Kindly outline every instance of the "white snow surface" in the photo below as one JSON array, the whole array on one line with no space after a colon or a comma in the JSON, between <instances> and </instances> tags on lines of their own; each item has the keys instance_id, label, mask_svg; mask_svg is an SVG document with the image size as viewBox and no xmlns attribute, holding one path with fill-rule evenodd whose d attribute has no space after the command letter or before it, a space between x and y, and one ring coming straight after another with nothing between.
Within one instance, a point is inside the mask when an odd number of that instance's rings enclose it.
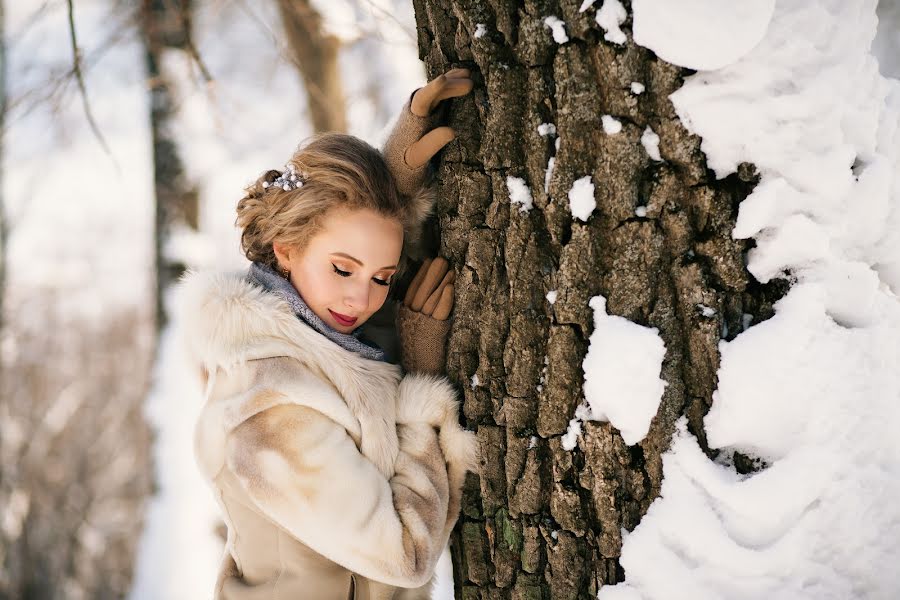
<instances>
[{"instance_id":1,"label":"white snow surface","mask_svg":"<svg viewBox=\"0 0 900 600\"><path fill-rule=\"evenodd\" d=\"M763 282L788 270L796 282L775 307L775 315L720 345L721 361L713 405L704 423L710 446L762 458L762 471L740 476L724 461L710 462L682 423L665 457L662 492L636 529L625 538L621 561L626 573L625 583L599 590L600 600L673 599L800 600L900 598L900 503L900 368L900 169L900 81L883 78L869 49L876 32L875 0L812 2L778 2L764 35L741 59L718 70L696 73L671 97L683 121L703 139L703 148L718 177L731 173L742 160L756 164L762 182L741 205L734 237L753 237L758 245L748 256L748 269ZM692 27L690 11L670 14L669 30ZM649 47L674 43L662 29L642 40ZM639 7L653 3L635 1L635 32L644 16ZM734 2L727 10L737 13L755 4Z\"/></svg>"},{"instance_id":2,"label":"white snow surface","mask_svg":"<svg viewBox=\"0 0 900 600\"><path fill-rule=\"evenodd\" d=\"M604 39L613 43L621 45L626 43L627 37L619 26L627 19L627 13L624 7L619 0L604 0L603 4L596 14L595 19L597 23L605 32Z\"/></svg>"},{"instance_id":3,"label":"white snow surface","mask_svg":"<svg viewBox=\"0 0 900 600\"><path fill-rule=\"evenodd\" d=\"M635 43L651 49L661 58L671 63L697 70L709 70L721 68L738 60L756 46L765 34L775 6L775 0L747 0L728 2L717 0L634 0L632 4L633 16L633 35Z\"/></svg>"},{"instance_id":4,"label":"white snow surface","mask_svg":"<svg viewBox=\"0 0 900 600\"><path fill-rule=\"evenodd\" d=\"M620 133L622 129L622 123L614 117L610 115L601 115L601 121L604 132L610 135L614 135Z\"/></svg>"},{"instance_id":5,"label":"white snow surface","mask_svg":"<svg viewBox=\"0 0 900 600\"><path fill-rule=\"evenodd\" d=\"M619 430L626 444L634 445L644 438L657 411L666 383L660 377L662 362L665 355L665 346L656 329L644 327L626 319L606 313L606 299L602 296L595 296L589 302L594 318L594 330L590 337L588 351L583 362L585 396L590 409L590 415L581 415L586 418L608 421Z\"/></svg>"},{"instance_id":6,"label":"white snow surface","mask_svg":"<svg viewBox=\"0 0 900 600\"><path fill-rule=\"evenodd\" d=\"M547 16L543 21L546 27L550 28L552 33L553 38L559 45L569 41L565 28L565 22L555 16Z\"/></svg>"},{"instance_id":7,"label":"white snow surface","mask_svg":"<svg viewBox=\"0 0 900 600\"><path fill-rule=\"evenodd\" d=\"M648 126L647 126L641 136L641 142L645 150L652 160L658 161L662 160L659 149L659 145L660 137Z\"/></svg>"},{"instance_id":8,"label":"white snow surface","mask_svg":"<svg viewBox=\"0 0 900 600\"><path fill-rule=\"evenodd\" d=\"M568 193L570 210L574 218L586 221L589 219L591 214L596 207L596 202L594 194L595 188L590 176L584 176L574 182Z\"/></svg>"},{"instance_id":9,"label":"white snow surface","mask_svg":"<svg viewBox=\"0 0 900 600\"><path fill-rule=\"evenodd\" d=\"M641 95L645 90L645 85L639 82L631 82L630 87L631 91L636 95Z\"/></svg>"},{"instance_id":10,"label":"white snow surface","mask_svg":"<svg viewBox=\"0 0 900 600\"><path fill-rule=\"evenodd\" d=\"M523 178L512 176L507 176L506 182L510 197L511 204L515 205L519 205L519 212L529 212L533 206L533 200L531 192Z\"/></svg>"}]
</instances>

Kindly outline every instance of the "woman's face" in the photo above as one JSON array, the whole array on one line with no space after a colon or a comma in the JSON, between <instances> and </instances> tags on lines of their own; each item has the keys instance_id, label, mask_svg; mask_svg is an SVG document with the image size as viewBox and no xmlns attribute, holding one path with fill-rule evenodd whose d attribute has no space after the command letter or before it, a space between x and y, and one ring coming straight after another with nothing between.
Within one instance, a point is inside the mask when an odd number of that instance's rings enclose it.
<instances>
[{"instance_id":1,"label":"woman's face","mask_svg":"<svg viewBox=\"0 0 900 600\"><path fill-rule=\"evenodd\" d=\"M403 229L400 222L367 209L340 209L333 209L326 214L321 228L302 251L279 243L272 244L280 266L290 271L290 281L313 312L334 329L343 333L350 333L364 323L383 305L400 258L403 241Z\"/></svg>"}]
</instances>

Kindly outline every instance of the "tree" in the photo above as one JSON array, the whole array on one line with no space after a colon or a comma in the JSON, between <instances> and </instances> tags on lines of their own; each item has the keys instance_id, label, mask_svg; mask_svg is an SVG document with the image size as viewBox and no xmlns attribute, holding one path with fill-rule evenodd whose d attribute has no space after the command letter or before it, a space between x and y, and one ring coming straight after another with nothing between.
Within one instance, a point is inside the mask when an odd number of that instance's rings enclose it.
<instances>
[{"instance_id":1,"label":"tree","mask_svg":"<svg viewBox=\"0 0 900 600\"><path fill-rule=\"evenodd\" d=\"M574 4L415 0L419 50L431 78L457 65L473 69L475 92L452 105L449 118L459 138L445 150L438 172L440 249L458 269L456 317L448 348L448 375L464 391L464 418L478 433L483 453L482 476L469 479L460 523L452 541L457 598L586 598L626 576L619 563L623 529L632 531L660 491L663 454L679 417L686 414L692 432L707 451L702 424L716 386L719 342L772 315L772 303L785 292L784 280L762 286L747 273L743 257L752 242L731 239L739 203L758 180L754 166L744 163L737 174L718 181L706 167L699 139L684 130L668 97L689 72L660 60L627 37L621 45L608 40L594 19L595 8L580 12ZM604 295L609 313L658 330L667 350L660 376L668 383L647 437L629 447L611 424L588 421L574 451L563 450L561 438L583 397L582 364L593 328L590 298ZM574 182L589 175L596 207L585 220L573 216L568 197ZM529 186L534 208L511 204L507 177L519 177ZM649 157L657 133L659 160ZM751 467L736 455L738 468ZM555 290L555 304L544 296ZM621 26L629 32L630 16Z\"/></svg>"},{"instance_id":2,"label":"tree","mask_svg":"<svg viewBox=\"0 0 900 600\"><path fill-rule=\"evenodd\" d=\"M189 184L174 135L176 110L173 77L164 69L163 54L166 49L175 49L188 52L193 56L208 81L209 76L199 59L191 38L191 1L187 0L142 0L139 16L139 27L145 50L145 59L150 97L150 119L153 145L154 185L156 200L155 252L157 268L157 325L161 328L166 322L163 301L164 292L184 271L185 265L168 257L165 251L167 240L179 226L196 230L198 225L198 192Z\"/></svg>"},{"instance_id":3,"label":"tree","mask_svg":"<svg viewBox=\"0 0 900 600\"><path fill-rule=\"evenodd\" d=\"M347 128L345 102L338 64L340 42L337 37L325 32L321 17L308 0L277 0L278 7L284 26L285 35L291 51L291 56L300 74L306 94L310 120L316 132L345 132Z\"/></svg>"}]
</instances>

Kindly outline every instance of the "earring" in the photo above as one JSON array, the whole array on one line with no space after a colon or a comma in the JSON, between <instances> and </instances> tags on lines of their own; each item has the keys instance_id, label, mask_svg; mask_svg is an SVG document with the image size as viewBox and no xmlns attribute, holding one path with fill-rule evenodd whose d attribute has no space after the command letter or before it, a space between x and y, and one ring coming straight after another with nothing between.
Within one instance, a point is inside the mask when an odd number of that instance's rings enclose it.
<instances>
[{"instance_id":1,"label":"earring","mask_svg":"<svg viewBox=\"0 0 900 600\"><path fill-rule=\"evenodd\" d=\"M279 269L280 273L285 279L289 279L290 273L289 269L285 268L287 267L281 266L279 264Z\"/></svg>"}]
</instances>

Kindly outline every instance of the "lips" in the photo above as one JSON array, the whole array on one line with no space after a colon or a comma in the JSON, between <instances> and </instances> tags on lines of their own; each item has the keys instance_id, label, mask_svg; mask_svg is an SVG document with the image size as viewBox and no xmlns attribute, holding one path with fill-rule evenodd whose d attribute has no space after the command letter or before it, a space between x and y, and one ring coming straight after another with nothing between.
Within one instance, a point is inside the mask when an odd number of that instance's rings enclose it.
<instances>
[{"instance_id":1,"label":"lips","mask_svg":"<svg viewBox=\"0 0 900 600\"><path fill-rule=\"evenodd\" d=\"M329 309L329 311L336 321L340 324L346 326L351 326L356 323L358 319L354 317L349 317L333 311Z\"/></svg>"}]
</instances>

